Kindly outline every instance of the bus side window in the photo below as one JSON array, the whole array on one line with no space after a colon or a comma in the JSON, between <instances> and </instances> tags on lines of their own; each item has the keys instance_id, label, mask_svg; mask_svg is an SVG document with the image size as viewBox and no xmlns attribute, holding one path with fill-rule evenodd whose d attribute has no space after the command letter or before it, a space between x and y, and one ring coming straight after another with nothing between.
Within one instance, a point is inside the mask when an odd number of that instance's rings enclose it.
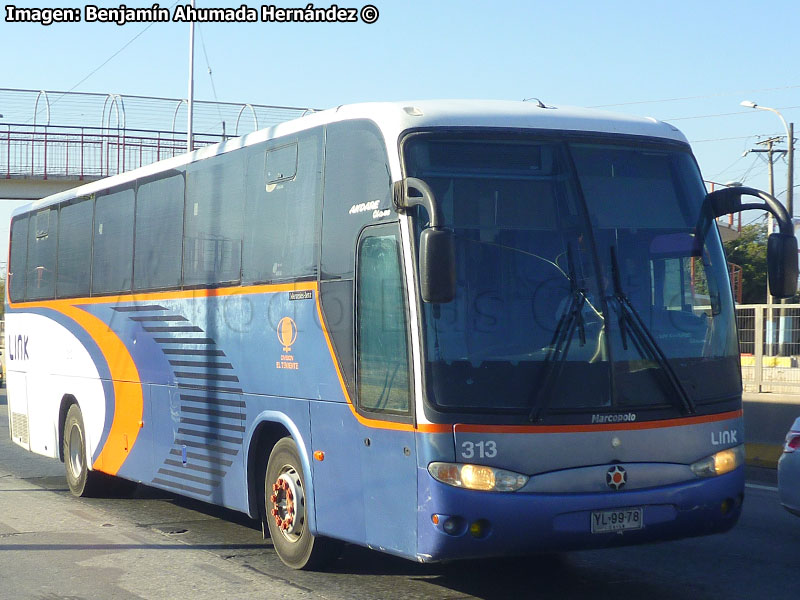
<instances>
[{"instance_id":1,"label":"bus side window","mask_svg":"<svg viewBox=\"0 0 800 600\"><path fill-rule=\"evenodd\" d=\"M29 220L28 251L26 293L26 299L50 299L54 297L55 291L56 260L58 222L58 209L48 208L34 214Z\"/></svg>"},{"instance_id":2,"label":"bus side window","mask_svg":"<svg viewBox=\"0 0 800 600\"><path fill-rule=\"evenodd\" d=\"M248 156L245 179L246 191L243 279L245 283L282 281L317 276L318 227L322 190L322 129L316 129L291 138L271 141L265 150L263 146Z\"/></svg>"},{"instance_id":3,"label":"bus side window","mask_svg":"<svg viewBox=\"0 0 800 600\"><path fill-rule=\"evenodd\" d=\"M410 395L406 309L401 274L400 247L395 226L381 227L363 236L358 251L357 334L357 381L359 405L363 410L407 414L410 410Z\"/></svg>"},{"instance_id":4,"label":"bus side window","mask_svg":"<svg viewBox=\"0 0 800 600\"><path fill-rule=\"evenodd\" d=\"M213 157L190 165L187 170L183 260L184 285L217 284L239 282L241 275L242 238L242 209L244 201L244 159L242 153L232 153Z\"/></svg>"},{"instance_id":5,"label":"bus side window","mask_svg":"<svg viewBox=\"0 0 800 600\"><path fill-rule=\"evenodd\" d=\"M10 263L8 269L9 298L13 302L24 300L26 284L26 270L28 227L28 216L14 219L11 229L11 234Z\"/></svg>"},{"instance_id":6,"label":"bus side window","mask_svg":"<svg viewBox=\"0 0 800 600\"><path fill-rule=\"evenodd\" d=\"M130 291L132 281L133 259L134 189L125 189L120 191L97 197L95 204L92 274L92 293L97 294Z\"/></svg>"},{"instance_id":7,"label":"bus side window","mask_svg":"<svg viewBox=\"0 0 800 600\"><path fill-rule=\"evenodd\" d=\"M182 238L184 206L184 181L182 173L173 176L140 184L137 191L134 272L134 290L160 289L180 286L181 275Z\"/></svg>"},{"instance_id":8,"label":"bus side window","mask_svg":"<svg viewBox=\"0 0 800 600\"><path fill-rule=\"evenodd\" d=\"M92 198L84 198L69 204L62 205L60 211L58 256L57 293L58 298L89 295L91 266L91 251L92 229L93 203Z\"/></svg>"}]
</instances>

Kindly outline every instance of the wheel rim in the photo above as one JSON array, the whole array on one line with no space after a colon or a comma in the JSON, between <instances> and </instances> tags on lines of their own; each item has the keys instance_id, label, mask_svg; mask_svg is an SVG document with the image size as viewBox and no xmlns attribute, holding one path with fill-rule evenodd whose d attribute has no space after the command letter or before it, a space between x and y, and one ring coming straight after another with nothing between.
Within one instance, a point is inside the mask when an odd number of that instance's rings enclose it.
<instances>
[{"instance_id":1,"label":"wheel rim","mask_svg":"<svg viewBox=\"0 0 800 600\"><path fill-rule=\"evenodd\" d=\"M283 468L272 486L272 493L269 498L272 507L270 511L278 530L285 539L291 542L297 542L303 535L305 514L304 507L304 498L302 482L296 469L288 465Z\"/></svg>"},{"instance_id":2,"label":"wheel rim","mask_svg":"<svg viewBox=\"0 0 800 600\"><path fill-rule=\"evenodd\" d=\"M79 478L83 470L82 447L83 442L80 429L77 425L73 425L70 432L69 441L69 462L71 470L76 479Z\"/></svg>"}]
</instances>

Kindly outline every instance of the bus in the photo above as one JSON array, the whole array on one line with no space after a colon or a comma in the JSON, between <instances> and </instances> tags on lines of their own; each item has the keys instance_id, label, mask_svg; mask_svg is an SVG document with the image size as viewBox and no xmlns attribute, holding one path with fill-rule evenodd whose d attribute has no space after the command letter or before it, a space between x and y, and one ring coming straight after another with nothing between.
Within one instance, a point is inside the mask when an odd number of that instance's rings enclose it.
<instances>
[{"instance_id":1,"label":"bus","mask_svg":"<svg viewBox=\"0 0 800 600\"><path fill-rule=\"evenodd\" d=\"M740 515L744 486L741 385L734 305L716 217L752 207L774 212L782 229L769 239L770 286L775 297L793 295L797 278L797 245L787 212L773 197L749 188L727 188L708 194L687 141L673 126L654 120L530 102L429 101L343 105L58 194L20 208L12 215L6 297L8 411L12 440L30 451L64 461L68 486L75 496L103 494L122 481L140 483L240 511L261 522L281 561L293 568L319 568L346 542L425 562L619 546L727 531Z\"/></svg>"}]
</instances>

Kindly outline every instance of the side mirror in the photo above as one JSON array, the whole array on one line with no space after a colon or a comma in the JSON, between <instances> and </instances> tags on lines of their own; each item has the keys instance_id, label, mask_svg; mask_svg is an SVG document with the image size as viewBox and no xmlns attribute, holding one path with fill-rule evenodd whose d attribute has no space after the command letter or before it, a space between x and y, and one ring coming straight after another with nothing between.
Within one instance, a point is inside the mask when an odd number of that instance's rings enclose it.
<instances>
[{"instance_id":1,"label":"side mirror","mask_svg":"<svg viewBox=\"0 0 800 600\"><path fill-rule=\"evenodd\" d=\"M753 209L765 210L773 214L778 222L779 232L771 234L768 239L767 257L769 289L773 297L786 298L793 296L797 290L798 266L798 245L791 216L783 205L773 196L763 191L745 187L730 187L714 191L706 196L705 205L714 217L736 212ZM750 203L743 203L741 198L746 195L761 199L764 204Z\"/></svg>"},{"instance_id":2,"label":"side mirror","mask_svg":"<svg viewBox=\"0 0 800 600\"><path fill-rule=\"evenodd\" d=\"M791 297L797 292L798 266L798 244L797 239L794 235L781 233L772 233L768 239L767 256L769 288L771 295L777 298L786 298Z\"/></svg>"},{"instance_id":3,"label":"side mirror","mask_svg":"<svg viewBox=\"0 0 800 600\"><path fill-rule=\"evenodd\" d=\"M454 232L444 227L441 207L437 201L431 188L422 180L410 176L394 184L394 203L398 211L403 212L414 206L423 206L430 217L430 226L421 232L419 252L419 274L422 302L444 304L454 300L456 288L455 246ZM411 190L416 192L420 195L412 195Z\"/></svg>"},{"instance_id":4,"label":"side mirror","mask_svg":"<svg viewBox=\"0 0 800 600\"><path fill-rule=\"evenodd\" d=\"M422 300L427 303L449 303L454 299L456 288L455 249L455 239L453 231L442 227L431 227L421 231L419 254L419 272Z\"/></svg>"}]
</instances>

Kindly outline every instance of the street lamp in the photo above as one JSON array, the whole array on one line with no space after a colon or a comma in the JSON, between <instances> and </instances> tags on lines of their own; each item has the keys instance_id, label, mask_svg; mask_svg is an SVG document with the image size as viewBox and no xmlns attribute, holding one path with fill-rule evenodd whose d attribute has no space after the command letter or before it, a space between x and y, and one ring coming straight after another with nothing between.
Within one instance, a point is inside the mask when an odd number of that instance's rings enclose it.
<instances>
[{"instance_id":1,"label":"street lamp","mask_svg":"<svg viewBox=\"0 0 800 600\"><path fill-rule=\"evenodd\" d=\"M787 156L788 168L786 200L786 206L790 216L793 218L793 138L793 124L787 124L781 113L776 109L760 105L752 101L745 100L739 104L745 107L768 111L777 115L780 119L786 131L787 137L787 145L788 149Z\"/></svg>"},{"instance_id":2,"label":"street lamp","mask_svg":"<svg viewBox=\"0 0 800 600\"><path fill-rule=\"evenodd\" d=\"M752 101L745 100L739 103L745 107L772 112L779 117L786 131L787 139L787 155L788 171L787 178L786 207L790 217L793 219L793 145L793 124L787 124L781 113L777 109L759 105ZM768 306L768 317L769 355L771 355L773 333L769 331L769 327L772 323L772 299L771 294L768 290L767 294ZM784 321L784 312L781 308L781 315L779 319L779 329L783 329ZM778 332L779 341L779 345L783 346L782 332Z\"/></svg>"}]
</instances>

